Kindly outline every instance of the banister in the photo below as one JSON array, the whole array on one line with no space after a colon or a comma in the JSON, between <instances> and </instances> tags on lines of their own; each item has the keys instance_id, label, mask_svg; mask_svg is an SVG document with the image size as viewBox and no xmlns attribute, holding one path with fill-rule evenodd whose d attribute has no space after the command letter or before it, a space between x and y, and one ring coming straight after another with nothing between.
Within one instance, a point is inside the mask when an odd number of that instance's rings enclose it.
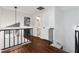
<instances>
[{"instance_id":1,"label":"banister","mask_svg":"<svg viewBox=\"0 0 79 59\"><path fill-rule=\"evenodd\" d=\"M28 30L28 29L30 30L33 29L33 27L27 27L27 26L23 26L23 27L7 27L7 28L0 28L0 31L3 31L4 32L4 35L3 36L4 36L3 43L4 44L4 47L2 48L2 51L4 49L10 48L16 46L17 45L23 44L26 43L26 41L24 37L25 34L24 34L25 30ZM17 36L16 33L15 33L16 31L19 32ZM8 43L8 45L6 46L6 43ZM27 36L29 35L26 33ZM6 38L6 36L9 38ZM8 42L5 42L8 41ZM6 33L7 32L7 34ZM20 35L18 36L18 35ZM9 46L7 47L7 46ZM18 30L18 31L17 30ZM31 34L30 34L31 35ZM7 35L8 35L8 36ZM7 39L7 40L6 40ZM28 41L27 42L28 42ZM11 42L12 42L12 43ZM12 45L11 45L12 44Z\"/></svg>"},{"instance_id":2,"label":"banister","mask_svg":"<svg viewBox=\"0 0 79 59\"><path fill-rule=\"evenodd\" d=\"M12 30L23 29L32 29L34 27L24 26L22 27L8 27L0 28L0 31L8 30Z\"/></svg>"}]
</instances>

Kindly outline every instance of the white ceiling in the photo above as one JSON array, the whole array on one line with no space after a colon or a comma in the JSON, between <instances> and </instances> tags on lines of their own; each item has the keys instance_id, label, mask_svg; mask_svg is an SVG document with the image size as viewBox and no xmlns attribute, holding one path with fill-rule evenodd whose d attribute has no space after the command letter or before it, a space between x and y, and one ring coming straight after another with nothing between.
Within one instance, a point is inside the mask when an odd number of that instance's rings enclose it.
<instances>
[{"instance_id":1,"label":"white ceiling","mask_svg":"<svg viewBox=\"0 0 79 59\"><path fill-rule=\"evenodd\" d=\"M38 6L16 6L18 7L17 10L18 11L26 13L30 15L35 14L33 13L40 11L35 8L40 7ZM2 6L2 8L10 9L11 10L15 10L14 7L15 6ZM45 9L49 8L49 6L44 6Z\"/></svg>"},{"instance_id":2,"label":"white ceiling","mask_svg":"<svg viewBox=\"0 0 79 59\"><path fill-rule=\"evenodd\" d=\"M39 11L35 8L40 7L38 6L18 6L17 11L23 12L28 14L31 15ZM78 9L79 7L79 6L57 6L57 8L60 8L61 10L65 10ZM2 6L2 8L10 9L11 10L15 10L14 7L15 6ZM42 6L46 9L50 8L50 6Z\"/></svg>"},{"instance_id":3,"label":"white ceiling","mask_svg":"<svg viewBox=\"0 0 79 59\"><path fill-rule=\"evenodd\" d=\"M56 6L62 10L68 10L75 9L79 9L79 6Z\"/></svg>"}]
</instances>

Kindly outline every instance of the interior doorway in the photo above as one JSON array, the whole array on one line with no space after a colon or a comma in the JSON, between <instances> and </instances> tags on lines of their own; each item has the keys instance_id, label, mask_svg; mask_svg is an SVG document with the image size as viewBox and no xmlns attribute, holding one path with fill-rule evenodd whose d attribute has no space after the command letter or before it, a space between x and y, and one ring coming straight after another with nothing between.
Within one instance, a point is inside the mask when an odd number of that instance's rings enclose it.
<instances>
[{"instance_id":1,"label":"interior doorway","mask_svg":"<svg viewBox=\"0 0 79 59\"><path fill-rule=\"evenodd\" d=\"M41 20L40 16L37 16L36 19L36 31L37 31L36 35L39 37L40 37L41 31L39 30L41 30L40 26L41 22L40 20Z\"/></svg>"}]
</instances>

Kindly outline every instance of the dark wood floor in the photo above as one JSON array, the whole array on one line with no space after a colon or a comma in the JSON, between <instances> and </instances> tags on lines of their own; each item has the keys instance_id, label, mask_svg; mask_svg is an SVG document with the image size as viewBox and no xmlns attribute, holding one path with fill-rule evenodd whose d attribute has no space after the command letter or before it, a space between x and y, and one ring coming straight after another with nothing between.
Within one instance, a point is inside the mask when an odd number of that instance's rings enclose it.
<instances>
[{"instance_id":1,"label":"dark wood floor","mask_svg":"<svg viewBox=\"0 0 79 59\"><path fill-rule=\"evenodd\" d=\"M60 49L58 49L55 47L49 45L53 42L47 41L49 40L42 39L38 37L30 36L31 37L24 36L32 42L32 43L22 45L10 48L2 52L5 53L61 53L65 52Z\"/></svg>"}]
</instances>

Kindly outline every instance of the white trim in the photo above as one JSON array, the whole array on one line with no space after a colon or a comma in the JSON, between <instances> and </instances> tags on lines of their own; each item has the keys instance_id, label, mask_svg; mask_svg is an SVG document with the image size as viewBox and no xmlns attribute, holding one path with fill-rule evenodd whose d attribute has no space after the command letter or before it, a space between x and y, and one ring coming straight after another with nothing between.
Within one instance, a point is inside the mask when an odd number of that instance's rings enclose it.
<instances>
[{"instance_id":1,"label":"white trim","mask_svg":"<svg viewBox=\"0 0 79 59\"><path fill-rule=\"evenodd\" d=\"M17 29L32 29L34 27L27 26L23 26L21 27L8 27L0 28L0 30L6 30Z\"/></svg>"}]
</instances>

